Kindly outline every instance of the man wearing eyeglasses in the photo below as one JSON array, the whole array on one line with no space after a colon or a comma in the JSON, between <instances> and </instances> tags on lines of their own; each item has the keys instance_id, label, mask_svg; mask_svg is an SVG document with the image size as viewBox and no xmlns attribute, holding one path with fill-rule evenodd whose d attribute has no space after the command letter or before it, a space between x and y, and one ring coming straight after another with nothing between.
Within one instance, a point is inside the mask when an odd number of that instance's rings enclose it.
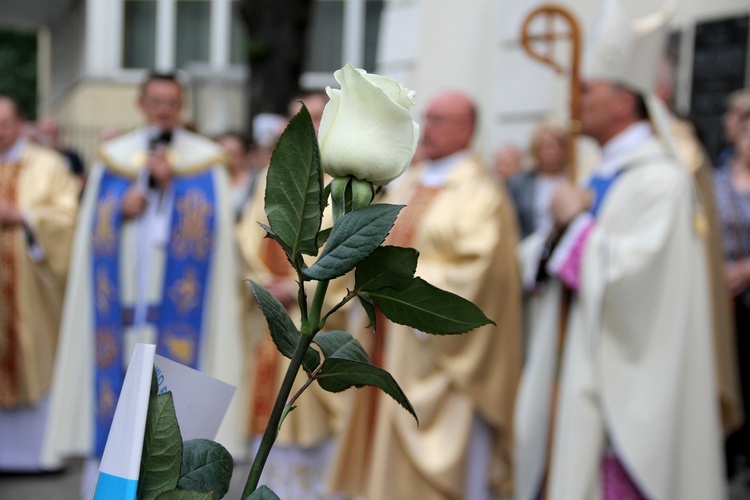
<instances>
[{"instance_id":1,"label":"man wearing eyeglasses","mask_svg":"<svg viewBox=\"0 0 750 500\"><path fill-rule=\"evenodd\" d=\"M147 122L146 126L102 144L101 159L89 176L75 239L51 403L52 409L45 456L51 463L72 455L100 458L105 445L128 361L135 343L156 344L158 354L237 386L241 378L239 323L237 296L239 284L232 232L233 218L228 183L219 145L182 127L183 88L173 75L153 74L143 83L137 103ZM240 404L235 398L216 439L231 451L241 452L242 439L237 435Z\"/></svg>"}]
</instances>

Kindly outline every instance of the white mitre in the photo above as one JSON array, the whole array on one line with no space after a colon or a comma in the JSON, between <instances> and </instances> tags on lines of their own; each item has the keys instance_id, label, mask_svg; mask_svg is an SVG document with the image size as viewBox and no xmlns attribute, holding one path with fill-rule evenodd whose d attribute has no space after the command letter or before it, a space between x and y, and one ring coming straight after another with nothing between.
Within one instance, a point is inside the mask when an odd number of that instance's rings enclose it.
<instances>
[{"instance_id":1,"label":"white mitre","mask_svg":"<svg viewBox=\"0 0 750 500\"><path fill-rule=\"evenodd\" d=\"M599 79L620 83L645 96L653 90L658 63L664 51L668 26L667 22L673 13L676 2L670 0L661 11L636 20L629 19L619 0L605 0L587 49L583 64L582 78L593 80Z\"/></svg>"},{"instance_id":2,"label":"white mitre","mask_svg":"<svg viewBox=\"0 0 750 500\"><path fill-rule=\"evenodd\" d=\"M582 67L582 79L587 80L605 80L622 85L638 93L643 97L656 132L673 152L675 151L671 135L668 131L668 113L664 105L653 94L659 62L663 55L666 44L668 21L672 16L678 0L668 0L660 11L632 21L625 12L619 0L605 0L592 36L589 41Z\"/></svg>"}]
</instances>

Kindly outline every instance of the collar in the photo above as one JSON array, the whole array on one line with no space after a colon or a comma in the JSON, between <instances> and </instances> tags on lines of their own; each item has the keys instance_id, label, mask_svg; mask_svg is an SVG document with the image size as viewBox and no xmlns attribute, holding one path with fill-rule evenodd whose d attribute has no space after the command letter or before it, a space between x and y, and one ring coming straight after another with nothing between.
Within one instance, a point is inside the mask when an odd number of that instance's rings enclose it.
<instances>
[{"instance_id":1,"label":"collar","mask_svg":"<svg viewBox=\"0 0 750 500\"><path fill-rule=\"evenodd\" d=\"M467 150L462 150L448 156L434 160L426 160L420 176L420 184L426 187L439 187L444 185L451 172L467 158L472 154Z\"/></svg>"},{"instance_id":2,"label":"collar","mask_svg":"<svg viewBox=\"0 0 750 500\"><path fill-rule=\"evenodd\" d=\"M639 121L629 126L607 142L602 149L600 160L594 170L593 174L599 176L607 177L616 174L627 162L633 151L645 143L653 137L653 132L650 124L646 121Z\"/></svg>"},{"instance_id":3,"label":"collar","mask_svg":"<svg viewBox=\"0 0 750 500\"><path fill-rule=\"evenodd\" d=\"M0 162L16 163L20 161L22 154L22 152L28 142L26 138L20 136L16 141L9 150L4 153L0 153Z\"/></svg>"}]
</instances>

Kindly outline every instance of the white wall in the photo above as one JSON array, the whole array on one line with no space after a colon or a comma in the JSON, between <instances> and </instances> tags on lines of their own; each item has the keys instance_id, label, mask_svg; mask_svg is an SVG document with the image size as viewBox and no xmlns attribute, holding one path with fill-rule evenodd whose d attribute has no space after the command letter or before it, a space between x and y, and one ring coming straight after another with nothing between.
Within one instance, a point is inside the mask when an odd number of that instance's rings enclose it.
<instances>
[{"instance_id":1,"label":"white wall","mask_svg":"<svg viewBox=\"0 0 750 500\"><path fill-rule=\"evenodd\" d=\"M50 90L51 94L42 98L53 104L76 84L82 77L84 64L82 56L85 42L84 32L85 22L85 7L84 2L78 2L68 14L56 23L49 26L49 32L51 36L50 59L51 69Z\"/></svg>"},{"instance_id":2,"label":"white wall","mask_svg":"<svg viewBox=\"0 0 750 500\"><path fill-rule=\"evenodd\" d=\"M122 13L123 9L121 0L84 0L87 7L86 16L86 26L85 65L84 72L86 77L97 78L111 78L117 71L121 61Z\"/></svg>"}]
</instances>

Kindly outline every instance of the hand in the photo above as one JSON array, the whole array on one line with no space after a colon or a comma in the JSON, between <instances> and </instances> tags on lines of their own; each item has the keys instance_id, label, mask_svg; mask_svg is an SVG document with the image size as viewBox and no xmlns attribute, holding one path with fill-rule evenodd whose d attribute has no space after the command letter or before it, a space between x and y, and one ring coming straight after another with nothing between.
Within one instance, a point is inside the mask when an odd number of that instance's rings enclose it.
<instances>
[{"instance_id":1,"label":"hand","mask_svg":"<svg viewBox=\"0 0 750 500\"><path fill-rule=\"evenodd\" d=\"M725 279L732 295L734 297L738 295L745 289L750 286L750 259L744 259L744 260L726 263L724 269Z\"/></svg>"},{"instance_id":2,"label":"hand","mask_svg":"<svg viewBox=\"0 0 750 500\"><path fill-rule=\"evenodd\" d=\"M130 187L125 193L123 197L122 208L122 213L125 218L134 218L139 216L145 208L147 202L146 197L142 191L134 187Z\"/></svg>"},{"instance_id":3,"label":"hand","mask_svg":"<svg viewBox=\"0 0 750 500\"><path fill-rule=\"evenodd\" d=\"M549 209L556 227L561 228L566 226L579 214L587 210L591 203L591 194L587 191L581 188L569 181L563 181L557 188L553 194Z\"/></svg>"},{"instance_id":4,"label":"hand","mask_svg":"<svg viewBox=\"0 0 750 500\"><path fill-rule=\"evenodd\" d=\"M157 148L149 154L146 164L146 167L153 178L156 182L159 188L163 189L170 184L173 173L173 169L167 157L167 152L166 148Z\"/></svg>"},{"instance_id":5,"label":"hand","mask_svg":"<svg viewBox=\"0 0 750 500\"><path fill-rule=\"evenodd\" d=\"M12 227L23 224L24 220L19 210L14 206L5 202L0 202L0 227Z\"/></svg>"},{"instance_id":6,"label":"hand","mask_svg":"<svg viewBox=\"0 0 750 500\"><path fill-rule=\"evenodd\" d=\"M283 306L288 308L292 305L296 304L297 295L297 287L295 281L282 277L274 277L269 282L264 284L264 286Z\"/></svg>"}]
</instances>

